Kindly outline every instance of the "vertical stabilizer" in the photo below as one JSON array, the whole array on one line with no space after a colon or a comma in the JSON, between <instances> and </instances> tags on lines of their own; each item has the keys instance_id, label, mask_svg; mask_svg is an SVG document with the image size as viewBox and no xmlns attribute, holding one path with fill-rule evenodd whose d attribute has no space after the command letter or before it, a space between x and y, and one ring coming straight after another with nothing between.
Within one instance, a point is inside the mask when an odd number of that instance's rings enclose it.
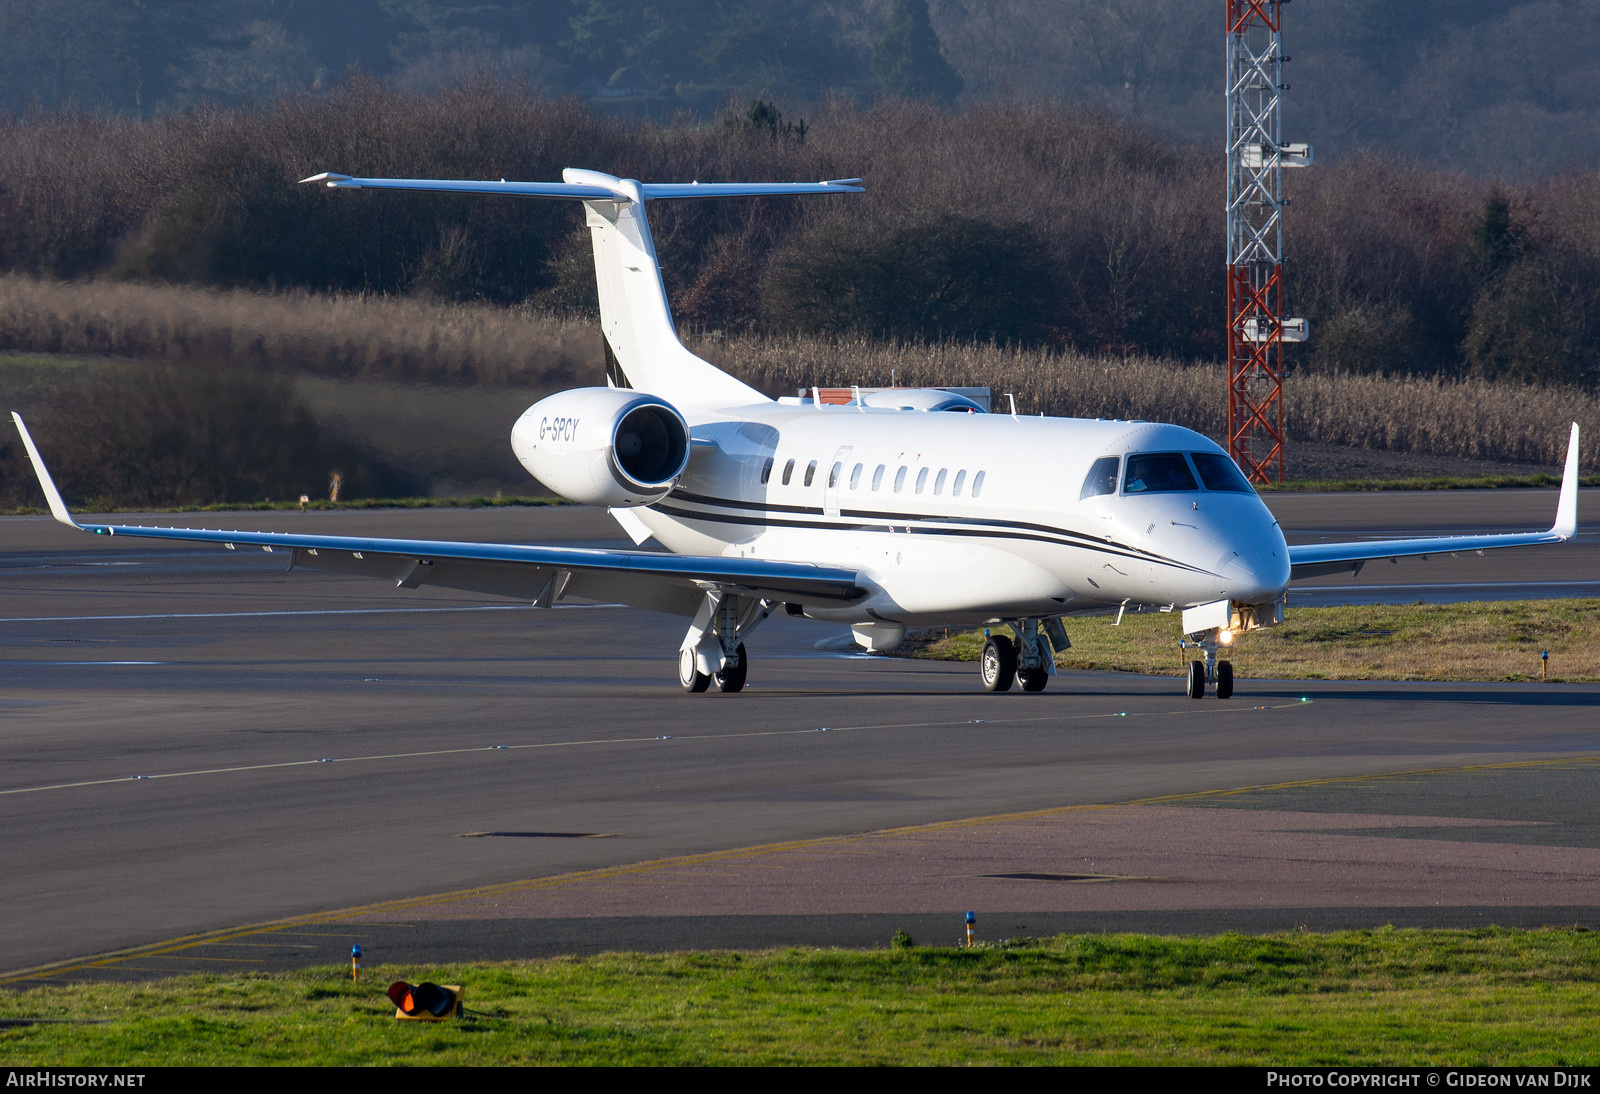
<instances>
[{"instance_id":1,"label":"vertical stabilizer","mask_svg":"<svg viewBox=\"0 0 1600 1094\"><path fill-rule=\"evenodd\" d=\"M720 408L767 401L764 395L688 351L678 340L645 213L645 202L652 200L851 193L861 191L859 178L810 183L645 183L588 170L566 169L561 183L416 179L363 178L324 172L301 181L337 189L384 189L533 198L582 200L592 236L602 325L607 347L607 380L614 386L627 386L659 396L678 406Z\"/></svg>"},{"instance_id":2,"label":"vertical stabilizer","mask_svg":"<svg viewBox=\"0 0 1600 1094\"><path fill-rule=\"evenodd\" d=\"M634 200L584 200L587 226L591 230L602 330L616 365L607 369L610 382L661 396L676 405L732 406L767 401L765 396L688 351L678 339L637 182L570 168L562 174L565 182L576 184L598 183L630 195Z\"/></svg>"}]
</instances>

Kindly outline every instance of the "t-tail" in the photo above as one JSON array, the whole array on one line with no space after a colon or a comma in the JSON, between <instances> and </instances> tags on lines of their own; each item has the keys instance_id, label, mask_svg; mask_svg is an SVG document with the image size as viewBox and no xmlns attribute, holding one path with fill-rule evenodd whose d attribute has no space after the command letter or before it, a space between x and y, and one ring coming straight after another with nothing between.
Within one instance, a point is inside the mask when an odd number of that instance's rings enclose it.
<instances>
[{"instance_id":1,"label":"t-tail","mask_svg":"<svg viewBox=\"0 0 1600 1094\"><path fill-rule=\"evenodd\" d=\"M561 183L360 178L324 172L301 181L336 188L390 189L582 200L592 237L602 328L609 350L608 383L660 396L678 406L717 408L767 401L764 395L690 352L678 339L645 212L646 202L663 199L799 195L861 192L860 179L834 180L815 183L722 183L654 184L619 178L599 172L568 168Z\"/></svg>"}]
</instances>

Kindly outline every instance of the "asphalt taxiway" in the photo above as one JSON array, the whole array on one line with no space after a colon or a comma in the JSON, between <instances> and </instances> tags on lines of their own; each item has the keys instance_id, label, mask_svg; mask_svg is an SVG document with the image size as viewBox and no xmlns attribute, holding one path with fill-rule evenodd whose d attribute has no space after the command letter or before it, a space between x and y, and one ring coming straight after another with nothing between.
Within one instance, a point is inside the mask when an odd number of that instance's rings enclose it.
<instances>
[{"instance_id":1,"label":"asphalt taxiway","mask_svg":"<svg viewBox=\"0 0 1600 1094\"><path fill-rule=\"evenodd\" d=\"M1376 923L1600 922L1600 831L1589 815L1600 740L1600 688L1562 685L1436 685L1243 681L1234 700L1190 702L1170 679L1069 672L1041 695L979 693L971 667L844 654L834 627L783 618L762 629L744 694L684 696L673 682L679 620L600 604L543 611L482 598L279 570L274 556L90 538L37 517L0 520L0 876L6 920L0 971L93 975L77 957L121 951L100 966L107 976L340 959L358 941L377 959L409 961L641 946L881 943L897 928L953 938L968 907L993 934L1120 928L1198 930ZM1268 499L1297 538L1549 526L1554 491ZM435 538L614 544L617 532L600 512L568 509L195 515L190 524ZM1578 545L1367 568L1358 585L1491 585L1593 581L1600 545L1587 518Z\"/></svg>"}]
</instances>

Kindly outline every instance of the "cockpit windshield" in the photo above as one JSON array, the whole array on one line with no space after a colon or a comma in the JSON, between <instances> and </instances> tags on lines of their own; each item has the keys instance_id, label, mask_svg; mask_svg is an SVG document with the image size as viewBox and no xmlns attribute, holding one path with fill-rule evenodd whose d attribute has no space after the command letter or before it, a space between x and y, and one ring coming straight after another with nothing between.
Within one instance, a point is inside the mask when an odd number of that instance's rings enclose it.
<instances>
[{"instance_id":1,"label":"cockpit windshield","mask_svg":"<svg viewBox=\"0 0 1600 1094\"><path fill-rule=\"evenodd\" d=\"M1249 493L1254 493L1254 489L1245 478L1231 458L1221 453L1190 453L1190 455L1207 490Z\"/></svg>"},{"instance_id":2,"label":"cockpit windshield","mask_svg":"<svg viewBox=\"0 0 1600 1094\"><path fill-rule=\"evenodd\" d=\"M1185 452L1131 454L1126 457L1122 485L1123 493L1129 495L1150 493L1199 491L1202 483L1206 491L1254 493L1254 489L1230 457L1220 453ZM1104 457L1094 462L1079 499L1116 492L1118 457Z\"/></svg>"},{"instance_id":3,"label":"cockpit windshield","mask_svg":"<svg viewBox=\"0 0 1600 1094\"><path fill-rule=\"evenodd\" d=\"M1123 490L1128 494L1163 492L1197 491L1199 487L1182 453L1147 453L1127 456Z\"/></svg>"}]
</instances>

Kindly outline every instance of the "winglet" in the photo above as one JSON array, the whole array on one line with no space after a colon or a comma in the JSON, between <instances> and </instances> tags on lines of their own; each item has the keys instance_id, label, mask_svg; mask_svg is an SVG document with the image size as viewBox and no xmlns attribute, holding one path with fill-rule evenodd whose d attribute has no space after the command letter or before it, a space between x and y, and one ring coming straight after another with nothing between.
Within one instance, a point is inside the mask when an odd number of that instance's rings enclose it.
<instances>
[{"instance_id":1,"label":"winglet","mask_svg":"<svg viewBox=\"0 0 1600 1094\"><path fill-rule=\"evenodd\" d=\"M360 184L349 176L331 172L323 172L301 180L300 184L313 183L323 183L330 188L360 188Z\"/></svg>"},{"instance_id":2,"label":"winglet","mask_svg":"<svg viewBox=\"0 0 1600 1094\"><path fill-rule=\"evenodd\" d=\"M80 530L85 530L71 515L49 473L28 430L19 414L13 411L12 415L54 517L58 521Z\"/></svg>"},{"instance_id":3,"label":"winglet","mask_svg":"<svg viewBox=\"0 0 1600 1094\"><path fill-rule=\"evenodd\" d=\"M1550 531L1566 540L1572 539L1577 533L1577 501L1579 446L1579 425L1575 421L1572 425L1555 523Z\"/></svg>"}]
</instances>

